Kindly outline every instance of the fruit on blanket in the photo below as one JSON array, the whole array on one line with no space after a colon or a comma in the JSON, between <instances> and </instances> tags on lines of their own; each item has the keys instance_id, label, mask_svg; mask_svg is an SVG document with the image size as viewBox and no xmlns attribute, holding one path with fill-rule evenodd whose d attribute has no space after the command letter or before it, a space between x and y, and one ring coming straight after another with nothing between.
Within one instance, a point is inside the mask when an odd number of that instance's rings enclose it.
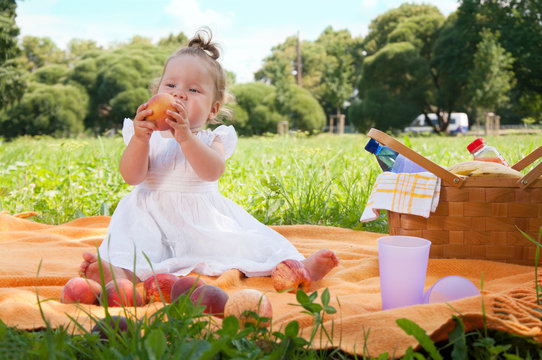
<instances>
[{"instance_id":1,"label":"fruit on blanket","mask_svg":"<svg viewBox=\"0 0 542 360\"><path fill-rule=\"evenodd\" d=\"M170 126L166 123L165 119L169 117L166 112L168 109L172 111L176 111L172 104L175 102L175 98L171 95L167 93L158 93L150 98L147 103L148 105L147 109L151 109L153 111L151 115L146 117L146 120L149 121L154 122L157 127L159 131L169 130Z\"/></svg>"},{"instance_id":2,"label":"fruit on blanket","mask_svg":"<svg viewBox=\"0 0 542 360\"><path fill-rule=\"evenodd\" d=\"M224 290L219 287L212 285L202 285L195 289L190 296L191 302L195 305L202 305L206 307L203 312L209 314L222 318L224 317L224 308L226 303L228 299L228 294Z\"/></svg>"},{"instance_id":3,"label":"fruit on blanket","mask_svg":"<svg viewBox=\"0 0 542 360\"><path fill-rule=\"evenodd\" d=\"M65 303L97 304L102 292L102 289L99 283L93 280L80 277L74 277L67 282L63 288L60 297L60 302Z\"/></svg>"},{"instance_id":4,"label":"fruit on blanket","mask_svg":"<svg viewBox=\"0 0 542 360\"><path fill-rule=\"evenodd\" d=\"M292 259L286 259L279 263L272 272L271 278L273 286L277 291L282 291L287 290L291 293L295 293L299 286L307 293L311 284L311 279L310 274L303 264L300 261Z\"/></svg>"},{"instance_id":5,"label":"fruit on blanket","mask_svg":"<svg viewBox=\"0 0 542 360\"><path fill-rule=\"evenodd\" d=\"M162 296L164 300L167 304L171 302L171 294L172 288L175 283L179 279L176 275L165 273L161 273L152 276L148 278L143 282L146 295L148 301L162 302Z\"/></svg>"},{"instance_id":6,"label":"fruit on blanket","mask_svg":"<svg viewBox=\"0 0 542 360\"><path fill-rule=\"evenodd\" d=\"M122 278L120 279L112 280L106 284L105 289L105 295L107 298L107 303L109 307L130 307L135 305L140 306L144 304L143 298L138 291L135 291L134 285L131 280L126 279ZM102 294L102 303L104 303L104 294Z\"/></svg>"},{"instance_id":7,"label":"fruit on blanket","mask_svg":"<svg viewBox=\"0 0 542 360\"><path fill-rule=\"evenodd\" d=\"M231 295L225 305L224 312L224 317L230 316L232 315L239 319L240 327L244 327L246 323L250 323L257 324L257 321L252 313L256 313L260 317L271 319L272 317L272 307L271 303L263 293L254 289L244 289L236 292ZM267 327L270 322L269 320L258 323Z\"/></svg>"},{"instance_id":8,"label":"fruit on blanket","mask_svg":"<svg viewBox=\"0 0 542 360\"><path fill-rule=\"evenodd\" d=\"M124 332L128 330L128 321L125 317L121 316L112 316L103 318L95 324L90 333L97 333L101 339L107 339L109 335L111 335L117 332Z\"/></svg>"},{"instance_id":9,"label":"fruit on blanket","mask_svg":"<svg viewBox=\"0 0 542 360\"><path fill-rule=\"evenodd\" d=\"M189 294L191 290L193 291L197 288L207 284L201 278L194 276L187 276L178 279L174 284L171 290L171 302L176 301L180 296Z\"/></svg>"},{"instance_id":10,"label":"fruit on blanket","mask_svg":"<svg viewBox=\"0 0 542 360\"><path fill-rule=\"evenodd\" d=\"M448 167L448 171L458 175L475 176L475 177L482 176L494 176L510 178L519 178L523 175L518 171L504 165L498 163L481 161L471 160L452 165Z\"/></svg>"}]
</instances>

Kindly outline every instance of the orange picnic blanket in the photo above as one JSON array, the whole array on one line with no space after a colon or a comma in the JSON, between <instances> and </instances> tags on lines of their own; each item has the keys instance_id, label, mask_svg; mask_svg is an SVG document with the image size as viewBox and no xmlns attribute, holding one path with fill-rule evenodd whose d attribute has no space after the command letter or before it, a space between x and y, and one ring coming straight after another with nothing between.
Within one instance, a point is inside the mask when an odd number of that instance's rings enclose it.
<instances>
[{"instance_id":1,"label":"orange picnic blanket","mask_svg":"<svg viewBox=\"0 0 542 360\"><path fill-rule=\"evenodd\" d=\"M291 241L306 256L321 248L333 249L340 259L340 264L323 279L312 284L310 291L316 291L320 294L327 287L331 293L331 304L339 310L336 315L327 317L326 327L330 330L333 324L333 343L314 344L315 347L338 347L347 352L373 357L385 352L391 357L401 357L410 346L417 348L416 340L399 328L395 321L400 318L407 318L417 323L436 341L445 339L454 326L453 315L461 315L468 330L483 327L482 297L485 310L487 327L525 335L542 342L542 323L539 318L541 307L536 305L534 267L477 260L429 259L426 289L444 276L457 275L466 277L479 287L483 276L483 295L454 301L449 304L441 303L381 311L377 250L377 238L386 235L339 228L306 225L272 227ZM62 225L45 225L10 215L0 214L0 319L9 326L25 329L34 329L44 327L38 304L39 297L44 315L51 327L69 326L71 316L89 329L93 326L85 312L89 311L98 318L104 315L103 307L86 304L83 312L77 305L63 304L58 301L63 285L71 278L77 275L83 251L94 251L105 236L110 217L93 217L81 218ZM265 292L273 306L273 330L278 329L294 319L298 320L305 336L309 338L312 327L312 318L301 312L301 307L291 305L296 302L294 294L275 292L268 277L245 278L238 270L231 270L218 277L204 277L205 282L222 287L229 294L243 288L253 288ZM136 310L145 312L153 304ZM112 307L111 313L117 310L122 314L122 309Z\"/></svg>"}]
</instances>

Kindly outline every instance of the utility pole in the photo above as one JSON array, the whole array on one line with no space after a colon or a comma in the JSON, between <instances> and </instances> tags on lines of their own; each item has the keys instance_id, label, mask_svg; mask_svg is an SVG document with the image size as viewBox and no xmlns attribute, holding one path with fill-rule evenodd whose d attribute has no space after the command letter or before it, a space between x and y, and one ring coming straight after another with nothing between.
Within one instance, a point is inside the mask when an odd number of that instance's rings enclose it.
<instances>
[{"instance_id":1,"label":"utility pole","mask_svg":"<svg viewBox=\"0 0 542 360\"><path fill-rule=\"evenodd\" d=\"M301 48L299 32L298 30L297 35L297 85L300 87L302 87L302 71L301 52Z\"/></svg>"}]
</instances>

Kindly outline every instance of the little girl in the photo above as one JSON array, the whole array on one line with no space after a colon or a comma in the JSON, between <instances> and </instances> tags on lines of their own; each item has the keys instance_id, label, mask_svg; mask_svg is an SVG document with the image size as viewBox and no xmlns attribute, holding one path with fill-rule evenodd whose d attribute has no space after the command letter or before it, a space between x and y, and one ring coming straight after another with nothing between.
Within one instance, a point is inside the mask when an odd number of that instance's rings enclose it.
<instances>
[{"instance_id":1,"label":"little girl","mask_svg":"<svg viewBox=\"0 0 542 360\"><path fill-rule=\"evenodd\" d=\"M132 279L134 268L137 281L141 281L155 273L170 273L181 276L194 272L215 277L234 267L248 276L268 276L279 262L286 259L297 259L304 263L314 281L320 279L339 263L336 255L330 250L320 250L305 259L287 239L255 219L239 206L219 193L217 181L225 171L225 162L232 154L237 142L237 136L233 127L221 125L214 130L201 128L217 117L226 97L226 76L218 61L219 51L211 39L211 34L200 30L187 46L178 51L167 60L155 93L168 93L175 98L174 111L168 111L170 131L156 131L155 123L145 120L152 112L145 103L139 106L134 120L125 119L122 134L127 146L120 160L119 170L125 181L136 188L120 201L112 217L106 238L98 249L106 282L115 277ZM80 269L81 275L100 282L98 256L85 251Z\"/></svg>"}]
</instances>

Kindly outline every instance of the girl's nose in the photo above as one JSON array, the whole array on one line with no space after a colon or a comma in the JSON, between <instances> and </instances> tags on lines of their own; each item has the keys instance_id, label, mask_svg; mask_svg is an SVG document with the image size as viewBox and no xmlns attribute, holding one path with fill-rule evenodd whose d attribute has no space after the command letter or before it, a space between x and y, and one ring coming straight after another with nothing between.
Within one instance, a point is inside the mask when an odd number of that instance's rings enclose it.
<instances>
[{"instance_id":1,"label":"girl's nose","mask_svg":"<svg viewBox=\"0 0 542 360\"><path fill-rule=\"evenodd\" d=\"M182 100L186 100L187 98L186 92L182 90L179 90L175 92L174 97L176 97Z\"/></svg>"}]
</instances>

